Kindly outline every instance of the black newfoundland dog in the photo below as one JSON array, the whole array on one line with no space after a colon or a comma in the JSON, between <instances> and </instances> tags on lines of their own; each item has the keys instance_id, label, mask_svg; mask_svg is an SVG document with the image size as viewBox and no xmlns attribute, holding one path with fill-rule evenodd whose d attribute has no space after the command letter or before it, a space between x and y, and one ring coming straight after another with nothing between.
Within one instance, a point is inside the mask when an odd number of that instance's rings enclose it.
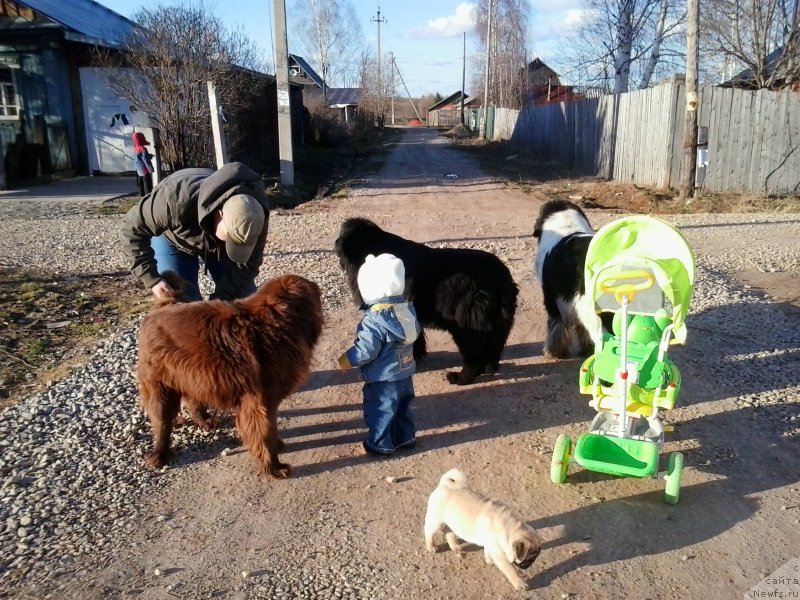
<instances>
[{"instance_id":1,"label":"black newfoundland dog","mask_svg":"<svg viewBox=\"0 0 800 600\"><path fill-rule=\"evenodd\" d=\"M447 379L451 384L468 385L483 373L495 373L498 369L502 352L513 324L517 303L518 288L505 264L493 254L481 250L448 248L431 248L423 244L408 240L383 230L374 223L364 218L350 218L342 224L335 248L341 267L346 274L353 297L357 305L363 304L356 284L358 271L368 254L390 253L404 261L407 281L406 294L414 303L423 332L413 346L415 357L419 359L427 353L424 332L425 327L449 331L464 359L461 372L447 372Z\"/></svg>"}]
</instances>

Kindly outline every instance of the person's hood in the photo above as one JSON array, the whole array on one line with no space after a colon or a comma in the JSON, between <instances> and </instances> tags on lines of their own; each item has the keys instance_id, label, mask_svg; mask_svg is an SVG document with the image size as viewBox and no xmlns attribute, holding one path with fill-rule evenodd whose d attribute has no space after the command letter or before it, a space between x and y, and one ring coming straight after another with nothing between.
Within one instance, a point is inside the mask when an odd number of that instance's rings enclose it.
<instances>
[{"instance_id":1,"label":"person's hood","mask_svg":"<svg viewBox=\"0 0 800 600\"><path fill-rule=\"evenodd\" d=\"M232 196L240 193L254 195L253 190L263 186L260 176L249 167L239 162L225 163L221 168L210 175L201 183L198 193L198 221L205 232L214 237L214 224L211 215L228 199Z\"/></svg>"},{"instance_id":2,"label":"person's hood","mask_svg":"<svg viewBox=\"0 0 800 600\"><path fill-rule=\"evenodd\" d=\"M146 145L150 145L150 143L142 132L136 132L132 134L132 140L135 148L141 148Z\"/></svg>"},{"instance_id":3,"label":"person's hood","mask_svg":"<svg viewBox=\"0 0 800 600\"><path fill-rule=\"evenodd\" d=\"M376 303L370 305L369 310L375 314L389 333L394 336L396 340L406 345L413 343L419 335L420 329L417 320L408 303L402 296L393 296L379 299Z\"/></svg>"}]
</instances>

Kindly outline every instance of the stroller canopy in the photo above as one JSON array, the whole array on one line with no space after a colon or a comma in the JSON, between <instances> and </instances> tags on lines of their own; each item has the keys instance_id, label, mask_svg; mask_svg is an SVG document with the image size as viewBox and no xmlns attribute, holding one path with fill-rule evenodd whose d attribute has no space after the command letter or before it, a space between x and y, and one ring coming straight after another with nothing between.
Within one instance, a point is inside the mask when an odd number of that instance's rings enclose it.
<instances>
[{"instance_id":1,"label":"stroller canopy","mask_svg":"<svg viewBox=\"0 0 800 600\"><path fill-rule=\"evenodd\" d=\"M609 294L604 294L599 284L606 277L613 277L613 273L645 270L653 274L656 283L651 293L646 292L633 301L629 309L633 314L653 314L660 309L665 309L673 325L673 332L678 343L684 343L686 338L685 318L687 314L695 278L695 258L683 234L662 220L646 216L630 216L611 222L600 229L593 238L587 252L585 268L586 293L593 305L595 314L605 311L613 311L619 306ZM602 327L598 317L592 336L596 343L602 335Z\"/></svg>"}]
</instances>

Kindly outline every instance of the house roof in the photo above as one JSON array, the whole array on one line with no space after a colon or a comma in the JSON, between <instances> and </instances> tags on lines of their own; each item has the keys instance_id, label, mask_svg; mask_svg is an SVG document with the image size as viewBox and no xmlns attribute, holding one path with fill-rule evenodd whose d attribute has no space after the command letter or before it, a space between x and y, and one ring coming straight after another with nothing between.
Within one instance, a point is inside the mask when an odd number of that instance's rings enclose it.
<instances>
[{"instance_id":1,"label":"house roof","mask_svg":"<svg viewBox=\"0 0 800 600\"><path fill-rule=\"evenodd\" d=\"M460 104L462 94L464 97L464 102L466 103L470 101L469 96L465 94L464 95L462 91L458 91L445 98L439 102L428 108L428 112L429 111L440 109L454 102L459 102Z\"/></svg>"},{"instance_id":2,"label":"house roof","mask_svg":"<svg viewBox=\"0 0 800 600\"><path fill-rule=\"evenodd\" d=\"M361 88L328 88L325 92L327 96L327 103L328 107L358 106L360 102ZM313 88L306 92L310 98L321 101L323 97L323 89Z\"/></svg>"},{"instance_id":3,"label":"house roof","mask_svg":"<svg viewBox=\"0 0 800 600\"><path fill-rule=\"evenodd\" d=\"M746 68L733 77L721 84L721 87L748 87L755 85L755 77L752 69ZM779 60L784 55L784 47L782 46L773 51L765 57L765 74L767 77L772 74Z\"/></svg>"},{"instance_id":4,"label":"house roof","mask_svg":"<svg viewBox=\"0 0 800 600\"><path fill-rule=\"evenodd\" d=\"M322 88L324 84L323 80L303 57L290 53L289 56L290 64L292 61L301 68L308 78L312 80L317 87Z\"/></svg>"},{"instance_id":5,"label":"house roof","mask_svg":"<svg viewBox=\"0 0 800 600\"><path fill-rule=\"evenodd\" d=\"M136 23L93 0L15 0L19 5L32 9L35 13L65 28L65 38L71 41L104 46L120 46L138 29ZM28 28L36 26L36 21L27 23ZM47 23L40 23L39 26L53 26Z\"/></svg>"},{"instance_id":6,"label":"house roof","mask_svg":"<svg viewBox=\"0 0 800 600\"><path fill-rule=\"evenodd\" d=\"M538 58L536 58L526 66L528 82L536 84L541 83L548 83L548 81L554 84L560 85L559 77L556 71L547 65Z\"/></svg>"},{"instance_id":7,"label":"house roof","mask_svg":"<svg viewBox=\"0 0 800 600\"><path fill-rule=\"evenodd\" d=\"M346 105L355 106L359 104L361 89L359 88L328 88L327 93L327 100L329 105L346 106Z\"/></svg>"}]
</instances>

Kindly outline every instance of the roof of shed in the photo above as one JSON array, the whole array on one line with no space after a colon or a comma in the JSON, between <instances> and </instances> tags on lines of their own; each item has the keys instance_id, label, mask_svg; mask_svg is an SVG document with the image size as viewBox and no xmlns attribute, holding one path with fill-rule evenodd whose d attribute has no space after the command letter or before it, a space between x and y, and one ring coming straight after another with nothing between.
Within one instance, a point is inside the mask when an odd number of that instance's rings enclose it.
<instances>
[{"instance_id":1,"label":"roof of shed","mask_svg":"<svg viewBox=\"0 0 800 600\"><path fill-rule=\"evenodd\" d=\"M20 5L31 9L36 13L58 24L66 30L65 36L68 40L96 45L111 46L117 46L122 44L137 30L137 23L92 0L15 0ZM32 25L28 22L27 27L37 26L35 21ZM38 26L48 26L45 22Z\"/></svg>"},{"instance_id":2,"label":"roof of shed","mask_svg":"<svg viewBox=\"0 0 800 600\"><path fill-rule=\"evenodd\" d=\"M294 61L297 65L301 67L308 77L310 79L320 88L324 86L323 80L303 57L290 53L289 58Z\"/></svg>"}]
</instances>

